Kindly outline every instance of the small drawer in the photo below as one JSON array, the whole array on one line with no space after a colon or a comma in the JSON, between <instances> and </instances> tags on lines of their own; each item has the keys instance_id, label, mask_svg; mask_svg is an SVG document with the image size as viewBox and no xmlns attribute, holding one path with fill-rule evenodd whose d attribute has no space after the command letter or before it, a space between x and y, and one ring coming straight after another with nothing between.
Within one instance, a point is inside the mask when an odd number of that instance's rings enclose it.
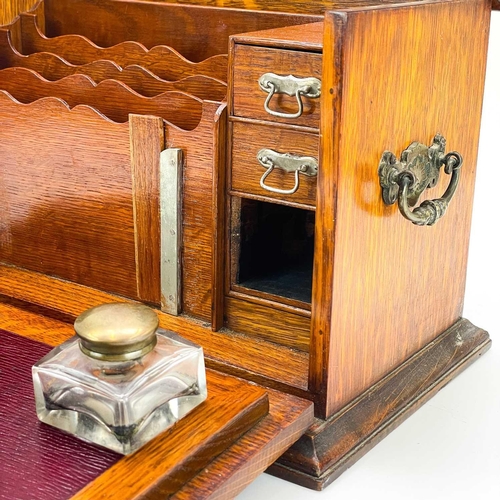
<instances>
[{"instance_id":1,"label":"small drawer","mask_svg":"<svg viewBox=\"0 0 500 500\"><path fill-rule=\"evenodd\" d=\"M294 157L305 158L304 163L310 166L311 160L318 161L319 143L318 135L271 125L259 125L240 122L233 122L231 161L231 189L236 192L257 195L286 202L303 204L314 206L316 197L317 176L311 175L312 171L296 174L292 171L286 171L279 166L281 155L290 155ZM266 175L269 170L269 166L273 159L272 153L263 153L270 158L264 165L258 159L259 154L262 150L271 151L280 157L274 160L277 165ZM299 188L292 194L280 193L271 190L289 191L294 189L297 182ZM295 163L300 167L300 159ZM261 182L266 186L262 187Z\"/></svg>"},{"instance_id":2,"label":"small drawer","mask_svg":"<svg viewBox=\"0 0 500 500\"><path fill-rule=\"evenodd\" d=\"M234 105L233 112L234 116L244 117L318 128L319 124L321 81L322 55L318 53L266 48L236 44L234 52L233 84L232 88ZM267 80L267 91L262 89L260 84L266 84L263 80ZM305 93L306 88L310 89L309 94ZM298 116L300 109L302 105L302 113ZM273 93L272 88L277 88Z\"/></svg>"}]
</instances>

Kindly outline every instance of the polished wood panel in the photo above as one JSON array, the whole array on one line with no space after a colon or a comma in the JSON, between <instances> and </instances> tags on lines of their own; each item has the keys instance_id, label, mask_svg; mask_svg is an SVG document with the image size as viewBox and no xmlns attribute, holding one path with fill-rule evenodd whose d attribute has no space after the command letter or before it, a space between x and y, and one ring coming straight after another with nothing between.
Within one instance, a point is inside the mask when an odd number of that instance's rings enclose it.
<instances>
[{"instance_id":1,"label":"polished wood panel","mask_svg":"<svg viewBox=\"0 0 500 500\"><path fill-rule=\"evenodd\" d=\"M160 153L165 149L163 120L159 117L135 115L130 115L130 146L133 195L135 249L138 296L140 300L158 305L161 301L160 278L160 237L159 192Z\"/></svg>"},{"instance_id":2,"label":"polished wood panel","mask_svg":"<svg viewBox=\"0 0 500 500\"><path fill-rule=\"evenodd\" d=\"M288 449L290 445L296 441L310 425L306 423L312 418L312 408L306 408L303 400L276 391L268 390L270 405L269 415L264 418L260 424L246 433L237 443L211 463L192 480L175 494L174 499L185 500L196 498L232 499L262 472L268 470L266 464L274 462L280 455L282 449Z\"/></svg>"},{"instance_id":3,"label":"polished wood panel","mask_svg":"<svg viewBox=\"0 0 500 500\"><path fill-rule=\"evenodd\" d=\"M306 354L259 338L226 331L212 332L208 323L204 325L187 317L176 317L157 311L161 327L175 331L184 337L202 346L207 357L208 366L270 386L306 397L308 360ZM50 317L63 318L68 322L73 321L82 311L100 304L124 299L98 290L24 270L18 269L0 264L0 296L5 296L22 302L23 307L32 307ZM10 312L8 316L17 325L15 329L16 333L29 336L45 343L56 343L51 328L32 329L37 324L35 319L26 322L21 315L18 319ZM72 335L73 329L68 325L64 339ZM277 363L280 368L276 371Z\"/></svg>"},{"instance_id":4,"label":"polished wood panel","mask_svg":"<svg viewBox=\"0 0 500 500\"><path fill-rule=\"evenodd\" d=\"M226 105L212 102L204 102L202 118L199 125L195 130L188 132L172 127L167 133L166 146L181 148L185 155L185 166L183 175L182 240L182 311L211 323L217 297L214 293L214 285L212 281L215 246L220 237L219 233L221 229L216 225L213 216L213 207L218 195L215 191L217 184L215 180L221 166L215 164L220 158L218 153L225 136Z\"/></svg>"},{"instance_id":5,"label":"polished wood panel","mask_svg":"<svg viewBox=\"0 0 500 500\"><path fill-rule=\"evenodd\" d=\"M16 16L20 13L28 10L36 4L37 0L0 0L0 26L12 22Z\"/></svg>"},{"instance_id":6,"label":"polished wood panel","mask_svg":"<svg viewBox=\"0 0 500 500\"><path fill-rule=\"evenodd\" d=\"M129 113L158 116L175 125L186 130L191 130L197 127L200 121L202 113L202 100L182 92L168 92L151 97L142 96L117 80L105 80L97 84L85 75L75 74L56 81L50 81L46 80L30 69L13 67L0 70L0 89L7 91L18 101L24 103L29 103L41 98L52 96L63 100L71 107L83 104L93 107L115 122L128 122Z\"/></svg>"},{"instance_id":7,"label":"polished wood panel","mask_svg":"<svg viewBox=\"0 0 500 500\"><path fill-rule=\"evenodd\" d=\"M289 203L302 204L310 207L315 205L317 183L316 178L299 174L299 189L293 194L287 195L275 193L264 189L260 185L260 181L267 169L262 166L257 159L258 152L264 148L273 150L279 153L313 157L319 159L319 138L317 134L300 132L286 128L272 126L268 124L258 124L239 122L232 122L231 172L230 189L235 193L259 195L268 199ZM280 169L275 168L265 181L266 185L280 189L293 189L295 182L295 175Z\"/></svg>"},{"instance_id":8,"label":"polished wood panel","mask_svg":"<svg viewBox=\"0 0 500 500\"><path fill-rule=\"evenodd\" d=\"M267 472L310 488L320 490L326 487L418 409L448 383L490 348L491 342L487 333L464 319L461 319L449 329L380 381L375 384L344 408L325 421L319 419Z\"/></svg>"},{"instance_id":9,"label":"polished wood panel","mask_svg":"<svg viewBox=\"0 0 500 500\"><path fill-rule=\"evenodd\" d=\"M13 101L4 93L0 91L0 178L0 202L2 206L0 213L0 260L6 263L45 273L133 298L137 297L134 232L128 125L113 123L89 108L81 108L69 111L65 104L53 97L28 105L21 105Z\"/></svg>"},{"instance_id":10,"label":"polished wood panel","mask_svg":"<svg viewBox=\"0 0 500 500\"><path fill-rule=\"evenodd\" d=\"M322 114L322 166L318 180L317 231L312 315L311 388L318 394L322 417L331 415L453 324L462 312L468 244L481 109L481 96L483 91L490 8L488 0L469 0L443 3L421 3L409 6L353 10L327 15L325 33ZM403 219L396 206L385 206L381 198L377 169L382 153L388 149L399 155L414 140L430 145L436 132L447 138L447 150L458 150L464 159L459 187L446 215L434 227L418 227ZM450 180L443 172L438 185L426 193L427 198L441 196ZM455 29L442 31L444 21Z\"/></svg>"},{"instance_id":11,"label":"polished wood panel","mask_svg":"<svg viewBox=\"0 0 500 500\"><path fill-rule=\"evenodd\" d=\"M321 17L307 15L225 9L212 7L210 2L201 2L197 5L173 5L157 2L125 2L118 0L45 0L46 36L51 37L70 34L79 34L85 36L100 46L107 47L129 40L135 40L150 48L156 45L167 45L173 47L189 60L197 62L217 54L228 54L228 37L232 34L321 21Z\"/></svg>"},{"instance_id":12,"label":"polished wood panel","mask_svg":"<svg viewBox=\"0 0 500 500\"><path fill-rule=\"evenodd\" d=\"M350 7L370 7L376 4L385 4L394 3L394 0L290 0L285 2L282 0L216 0L215 2L212 0L162 0L160 1L175 4L199 5L204 4L212 5L214 2L218 7L253 10L260 11L270 11L292 13L297 13L322 15L325 11L334 10ZM398 0L398 3L403 3L413 1L411 0Z\"/></svg>"},{"instance_id":13,"label":"polished wood panel","mask_svg":"<svg viewBox=\"0 0 500 500\"><path fill-rule=\"evenodd\" d=\"M282 50L274 48L257 47L235 43L234 48L234 53L232 57L232 82L231 86L233 107L231 111L232 115L264 120L274 122L313 127L319 127L320 98L312 99L302 96L303 114L298 118L284 118L273 116L265 110L264 103L269 94L261 89L258 82L260 77L267 73L272 73L282 76L292 75L298 78L315 77L321 80L322 54L292 50ZM283 94L275 94L271 99L269 105L270 109L282 113L296 113L299 109L296 97Z\"/></svg>"},{"instance_id":14,"label":"polished wood panel","mask_svg":"<svg viewBox=\"0 0 500 500\"><path fill-rule=\"evenodd\" d=\"M78 35L68 35L52 38L45 37L36 24L36 17L33 13L21 14L21 53L28 54L39 52L49 52L54 53L62 57L70 63L80 65L103 59L110 60L123 67L138 63L163 79L174 80L193 75L204 75L226 81L227 77L227 56L222 54L214 56L196 63L191 62L169 46L161 45L148 49L138 42L129 41L107 48L99 47L85 37Z\"/></svg>"},{"instance_id":15,"label":"polished wood panel","mask_svg":"<svg viewBox=\"0 0 500 500\"><path fill-rule=\"evenodd\" d=\"M310 318L301 314L297 314L261 304L240 298L226 297L225 308L226 326L234 331L256 336L276 343L303 351L308 351L310 338Z\"/></svg>"}]
</instances>

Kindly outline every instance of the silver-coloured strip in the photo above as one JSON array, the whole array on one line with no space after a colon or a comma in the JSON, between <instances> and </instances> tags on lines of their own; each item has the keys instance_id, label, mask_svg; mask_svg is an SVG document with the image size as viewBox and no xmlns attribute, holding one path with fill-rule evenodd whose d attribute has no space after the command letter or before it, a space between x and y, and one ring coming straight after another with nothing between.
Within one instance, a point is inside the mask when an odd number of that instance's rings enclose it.
<instances>
[{"instance_id":1,"label":"silver-coloured strip","mask_svg":"<svg viewBox=\"0 0 500 500\"><path fill-rule=\"evenodd\" d=\"M160 154L160 222L161 240L160 244L161 250L161 310L170 314L177 315L181 312L181 258L182 222L182 150L177 148L164 149Z\"/></svg>"}]
</instances>

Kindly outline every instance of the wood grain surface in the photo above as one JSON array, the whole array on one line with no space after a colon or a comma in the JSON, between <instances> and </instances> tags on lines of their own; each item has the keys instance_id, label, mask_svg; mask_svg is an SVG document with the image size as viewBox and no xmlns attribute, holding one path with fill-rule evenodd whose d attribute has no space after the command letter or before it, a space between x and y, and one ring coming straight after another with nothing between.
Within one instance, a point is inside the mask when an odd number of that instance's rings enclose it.
<instances>
[{"instance_id":1,"label":"wood grain surface","mask_svg":"<svg viewBox=\"0 0 500 500\"><path fill-rule=\"evenodd\" d=\"M0 0L0 26L7 24L13 21L16 16L21 12L25 12L35 5L38 0Z\"/></svg>"},{"instance_id":2,"label":"wood grain surface","mask_svg":"<svg viewBox=\"0 0 500 500\"><path fill-rule=\"evenodd\" d=\"M6 263L45 273L133 298L137 297L134 232L128 125L113 123L89 108L78 108L70 111L64 103L54 98L49 98L30 105L22 105L12 101L5 93L0 92L1 111L0 120L0 198L2 206L0 213L0 260Z\"/></svg>"},{"instance_id":3,"label":"wood grain surface","mask_svg":"<svg viewBox=\"0 0 500 500\"><path fill-rule=\"evenodd\" d=\"M231 68L233 81L232 86L232 114L236 116L258 119L274 122L305 126L316 128L319 126L320 104L320 99L302 96L303 114L297 118L283 118L272 115L264 109L264 103L269 94L261 89L258 82L260 77L268 72L284 77L292 75L298 78L316 77L321 80L322 56L317 53L294 50L281 50L276 48L258 47L235 43L234 48L233 63ZM296 97L283 94L274 94L269 103L270 109L281 113L296 113L299 109Z\"/></svg>"},{"instance_id":4,"label":"wood grain surface","mask_svg":"<svg viewBox=\"0 0 500 500\"><path fill-rule=\"evenodd\" d=\"M138 271L135 264L135 244L129 142L124 142L129 133L128 124L113 124L88 108L69 111L66 105L53 98L47 98L30 105L19 105L2 93L2 131L7 140L3 144L3 183L1 189L7 207L1 217L3 227L1 259L5 262L46 273L137 299L136 273L140 272L146 282L151 271L147 265ZM213 245L218 233L213 220L212 208L215 197L213 179L216 171L214 160L223 139L220 124L224 122L225 105L206 101L203 107L201 121L193 132L182 130L164 123L165 147L176 147L184 150L183 251L182 279L184 284L182 299L182 311L211 322L212 302ZM47 205L41 215L45 223L29 222L28 214L40 209L42 203ZM158 240L143 243L154 261L154 251L160 244ZM75 161L79 166L78 175L67 176ZM34 174L39 180L36 186L28 187ZM151 203L156 191L149 191L147 195ZM22 167L11 172L9 168L13 163ZM33 141L45 146L41 149L34 148ZM45 164L62 166L48 170ZM68 192L64 205L61 199ZM153 154L145 149L143 155ZM36 252L30 247L36 243ZM146 161L155 162L153 156ZM115 140L115 130L120 131Z\"/></svg>"},{"instance_id":5,"label":"wood grain surface","mask_svg":"<svg viewBox=\"0 0 500 500\"><path fill-rule=\"evenodd\" d=\"M159 190L160 154L165 148L165 137L164 124L161 118L153 116L130 115L130 148L133 200L134 218L134 231L138 297L138 299L157 305L161 304L160 269L161 256L160 251L160 215Z\"/></svg>"},{"instance_id":6,"label":"wood grain surface","mask_svg":"<svg viewBox=\"0 0 500 500\"><path fill-rule=\"evenodd\" d=\"M172 127L167 131L165 147L177 147L183 150L184 160L182 221L183 246L182 261L182 311L208 322L212 321L212 313L217 298L213 293L212 279L214 262L214 245L218 238L220 229L213 217L213 208L217 195L215 191L217 185L214 180L220 167L214 163L220 158L218 152L224 139L226 105L205 101L201 121L196 129L188 132Z\"/></svg>"},{"instance_id":7,"label":"wood grain surface","mask_svg":"<svg viewBox=\"0 0 500 500\"><path fill-rule=\"evenodd\" d=\"M320 395L321 416L329 416L452 325L461 316L483 90L490 11L489 1L469 0L349 11L327 15L325 31L322 114L321 167L318 180L316 251L312 317L311 389ZM458 150L464 159L460 184L446 215L434 227L418 227L403 218L396 206L385 206L381 198L377 169L382 153L387 149L398 155L415 140L430 145L436 132L447 138L447 151ZM450 181L443 172L437 186L426 193L425 198L440 197ZM442 30L443 25L454 26L453 30Z\"/></svg>"},{"instance_id":8,"label":"wood grain surface","mask_svg":"<svg viewBox=\"0 0 500 500\"><path fill-rule=\"evenodd\" d=\"M75 74L56 81L50 81L46 80L30 69L13 67L0 70L0 89L7 91L18 101L24 103L29 103L41 98L51 96L64 100L71 108L81 104L93 107L113 121L121 123L128 121L129 113L158 116L178 127L188 130L196 128L200 121L202 112L202 100L182 92L167 92L151 97L142 96L117 80L105 80L97 84L84 74Z\"/></svg>"},{"instance_id":9,"label":"wood grain surface","mask_svg":"<svg viewBox=\"0 0 500 500\"><path fill-rule=\"evenodd\" d=\"M288 13L299 13L313 15L321 15L330 10L344 9L350 7L371 7L375 5L381 5L394 3L394 0L292 0L285 2L281 0L162 0L160 1L175 4L200 5L214 5L220 8L246 9L254 11L272 11ZM407 3L414 0L402 0L397 3ZM497 0L493 0L495 5Z\"/></svg>"},{"instance_id":10,"label":"wood grain surface","mask_svg":"<svg viewBox=\"0 0 500 500\"><path fill-rule=\"evenodd\" d=\"M163 45L157 45L150 49L136 41L127 41L108 48L99 47L87 38L79 35L67 35L51 38L45 37L36 24L36 15L24 12L21 16L21 50L23 54L29 54L37 52L49 52L54 53L62 57L70 63L79 65L102 59L111 60L123 67L138 63L163 79L174 80L193 75L204 75L226 81L227 77L227 56L222 54L213 56L197 63L188 60L171 47Z\"/></svg>"},{"instance_id":11,"label":"wood grain surface","mask_svg":"<svg viewBox=\"0 0 500 500\"><path fill-rule=\"evenodd\" d=\"M255 32L244 32L230 37L230 52L234 53L234 45L237 44L271 48L283 48L301 51L321 53L323 48L323 37L324 25L322 21L300 25L293 25L263 30Z\"/></svg>"},{"instance_id":12,"label":"wood grain surface","mask_svg":"<svg viewBox=\"0 0 500 500\"><path fill-rule=\"evenodd\" d=\"M418 409L448 383L490 348L491 342L487 333L464 319L460 319L453 326L406 361L395 370L371 387L343 409L325 421L318 420L270 469L270 473L310 488L319 490L325 488Z\"/></svg>"},{"instance_id":13,"label":"wood grain surface","mask_svg":"<svg viewBox=\"0 0 500 500\"><path fill-rule=\"evenodd\" d=\"M309 208L315 206L317 185L316 178L304 175L299 175L299 189L293 194L285 195L269 191L261 187L260 181L267 169L262 166L256 157L261 149L270 149L281 154L288 154L311 157L318 159L319 153L319 136L315 133L307 133L264 123L259 124L240 122L233 122L231 126L232 131L231 166L231 175L229 188L235 193L258 195L265 198L286 203L302 204ZM265 181L266 185L283 190L293 188L295 183L295 175L280 169L275 168Z\"/></svg>"},{"instance_id":14,"label":"wood grain surface","mask_svg":"<svg viewBox=\"0 0 500 500\"><path fill-rule=\"evenodd\" d=\"M198 62L217 54L228 54L228 37L232 34L321 21L321 17L295 14L224 9L213 7L212 1L202 2L197 5L175 5L158 2L125 2L118 0L45 0L46 36L51 37L70 34L77 34L85 36L101 47L107 47L130 40L137 41L150 48L156 45L166 45L172 47L191 61Z\"/></svg>"},{"instance_id":15,"label":"wood grain surface","mask_svg":"<svg viewBox=\"0 0 500 500\"><path fill-rule=\"evenodd\" d=\"M150 97L169 91L181 91L195 96L204 100L221 101L227 98L227 84L221 80L207 76L201 75L196 75L185 77L175 81L163 80L148 70L138 65L131 65L122 69L118 67L113 74L109 72L107 77L118 80L142 95ZM97 79L92 79L98 83L105 78ZM84 69L87 65L81 67Z\"/></svg>"},{"instance_id":16,"label":"wood grain surface","mask_svg":"<svg viewBox=\"0 0 500 500\"><path fill-rule=\"evenodd\" d=\"M303 400L275 391L268 390L270 405L269 415L264 418L261 423L249 431L234 445L222 454L175 494L173 498L183 500L195 498L218 499L232 499L262 472L268 469L266 464L274 462L281 454L281 449L288 449L290 445L296 441L312 423L312 407L307 408Z\"/></svg>"},{"instance_id":17,"label":"wood grain surface","mask_svg":"<svg viewBox=\"0 0 500 500\"><path fill-rule=\"evenodd\" d=\"M186 317L176 317L157 311L161 327L178 332L182 336L202 346L207 357L207 365L212 368L246 378L291 393L306 397L308 364L307 354L254 337L228 331L212 332L209 323L202 324ZM37 322L36 315L31 315L29 320L25 320L23 315L16 316L16 309L11 306L0 303L1 316L9 319L8 328L18 333L52 345L57 344L50 317L65 318L65 322L71 322L86 309L104 303L124 300L123 298L91 288L20 269L0 264L0 296L9 297L22 302L24 309L34 307L43 312L48 328L36 328ZM67 339L74 330L68 325L58 327ZM277 363L280 368L276 370Z\"/></svg>"},{"instance_id":18,"label":"wood grain surface","mask_svg":"<svg viewBox=\"0 0 500 500\"><path fill-rule=\"evenodd\" d=\"M268 306L239 298L226 297L225 306L226 325L229 329L265 339L278 344L303 351L308 351L310 339L310 318L301 314L295 314L291 312L277 309L271 305Z\"/></svg>"},{"instance_id":19,"label":"wood grain surface","mask_svg":"<svg viewBox=\"0 0 500 500\"><path fill-rule=\"evenodd\" d=\"M19 67L28 68L38 73L46 79L52 81L61 79L67 76L78 74L86 75L97 82L110 78L118 79L121 72L121 68L111 61L102 60L79 66L69 64L60 57L54 54L43 52L33 54L26 56L13 51L7 52L4 45L0 49L0 69L4 69L10 67ZM0 39L4 33L0 30Z\"/></svg>"},{"instance_id":20,"label":"wood grain surface","mask_svg":"<svg viewBox=\"0 0 500 500\"><path fill-rule=\"evenodd\" d=\"M94 82L99 83L106 79L113 79L118 80L142 95L150 97L169 91L182 91L204 99L219 101L223 100L227 94L227 86L223 81L200 75L189 76L175 81L164 80L155 75L150 71L138 65L131 65L124 68L109 60L99 60L83 65L74 65L55 54L44 52L39 52L28 55L23 55L16 50L12 42L12 29L0 29L0 69L17 66L32 69L48 80L55 81L74 74L81 74L89 76Z\"/></svg>"}]
</instances>

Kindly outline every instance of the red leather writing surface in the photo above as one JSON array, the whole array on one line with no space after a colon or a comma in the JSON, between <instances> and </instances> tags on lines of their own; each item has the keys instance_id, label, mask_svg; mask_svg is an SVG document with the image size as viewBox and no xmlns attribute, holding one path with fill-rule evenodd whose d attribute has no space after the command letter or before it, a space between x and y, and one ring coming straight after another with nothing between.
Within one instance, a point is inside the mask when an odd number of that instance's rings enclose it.
<instances>
[{"instance_id":1,"label":"red leather writing surface","mask_svg":"<svg viewBox=\"0 0 500 500\"><path fill-rule=\"evenodd\" d=\"M35 410L31 369L32 365L52 349L51 347L0 329L0 500L50 500L67 499L117 461L121 455L84 442L38 421Z\"/></svg>"}]
</instances>

